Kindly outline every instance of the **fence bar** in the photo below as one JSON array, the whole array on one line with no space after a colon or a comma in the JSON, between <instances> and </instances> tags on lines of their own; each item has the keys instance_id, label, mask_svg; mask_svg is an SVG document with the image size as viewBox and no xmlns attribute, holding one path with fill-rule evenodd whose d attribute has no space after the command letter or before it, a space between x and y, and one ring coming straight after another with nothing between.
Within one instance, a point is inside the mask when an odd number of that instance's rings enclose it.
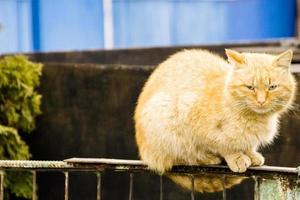
<instances>
[{"instance_id":1,"label":"fence bar","mask_svg":"<svg viewBox=\"0 0 300 200\"><path fill-rule=\"evenodd\" d=\"M132 200L132 196L133 184L133 173L130 173L130 179L129 192L129 200Z\"/></svg>"},{"instance_id":2,"label":"fence bar","mask_svg":"<svg viewBox=\"0 0 300 200\"><path fill-rule=\"evenodd\" d=\"M4 171L0 171L0 200L4 200L4 178L5 174Z\"/></svg>"},{"instance_id":3,"label":"fence bar","mask_svg":"<svg viewBox=\"0 0 300 200\"><path fill-rule=\"evenodd\" d=\"M65 189L64 196L64 200L68 200L69 198L69 172L64 172L65 178Z\"/></svg>"},{"instance_id":4,"label":"fence bar","mask_svg":"<svg viewBox=\"0 0 300 200\"><path fill-rule=\"evenodd\" d=\"M254 191L254 200L260 200L260 195L259 197L260 189L260 185L261 179L258 177L254 177L255 182Z\"/></svg>"},{"instance_id":5,"label":"fence bar","mask_svg":"<svg viewBox=\"0 0 300 200\"><path fill-rule=\"evenodd\" d=\"M16 160L0 160L0 170L19 170L26 171L30 170L41 171L99 171L105 170L120 171L149 171L149 167L139 160L105 159L107 158L73 158L62 161L36 161L22 160L24 161ZM291 176L296 177L300 172L300 168L287 167L265 166L261 166L257 167L249 167L246 172L237 174L239 175L248 177L257 176L269 178L271 174L273 176L280 175L287 176ZM188 173L192 174L199 173L230 174L238 175L232 171L227 166L221 165L212 165L208 166L174 166L169 173Z\"/></svg>"},{"instance_id":6,"label":"fence bar","mask_svg":"<svg viewBox=\"0 0 300 200\"><path fill-rule=\"evenodd\" d=\"M130 173L129 200L133 200L133 173L139 171L149 172L151 170L142 161L136 160L107 159L103 158L73 158L62 161L33 161L25 160L21 161L13 160L0 160L0 200L4 200L4 183L5 171L31 171L33 176L32 178L33 190L32 199L37 200L37 196L36 173L39 171L59 171L64 172L65 180L65 189L64 200L69 200L69 172L74 171L84 171L97 172L97 200L101 200L101 172L106 170L111 171L121 171ZM300 199L300 191L299 182L294 186L295 181L299 181L300 173L300 168L267 166L249 167L245 173L234 173L227 166L219 165L213 165L209 166L174 166L168 173L172 174L175 173L185 175L191 178L191 199L195 200L195 178L193 174L209 173L223 176L223 200L226 200L226 192L225 175L236 175L244 177L255 177L255 200L260 200L265 199L269 194L273 199L279 197L285 199ZM160 175L160 200L163 200L163 177Z\"/></svg>"},{"instance_id":7,"label":"fence bar","mask_svg":"<svg viewBox=\"0 0 300 200\"><path fill-rule=\"evenodd\" d=\"M160 200L163 200L163 177L161 174L160 179Z\"/></svg>"},{"instance_id":8,"label":"fence bar","mask_svg":"<svg viewBox=\"0 0 300 200\"><path fill-rule=\"evenodd\" d=\"M195 200L195 196L194 185L194 175L190 175L191 181L191 200Z\"/></svg>"},{"instance_id":9,"label":"fence bar","mask_svg":"<svg viewBox=\"0 0 300 200\"><path fill-rule=\"evenodd\" d=\"M99 172L96 173L97 179L97 195L96 199L99 200L101 200L101 173Z\"/></svg>"},{"instance_id":10,"label":"fence bar","mask_svg":"<svg viewBox=\"0 0 300 200\"><path fill-rule=\"evenodd\" d=\"M37 187L36 182L36 172L35 171L31 171L32 175L32 200L37 200L37 192L36 194L37 190L37 189L36 185Z\"/></svg>"},{"instance_id":11,"label":"fence bar","mask_svg":"<svg viewBox=\"0 0 300 200\"><path fill-rule=\"evenodd\" d=\"M222 188L223 186L222 196L223 200L226 200L227 196L226 198L226 190L225 183L226 179L225 181L226 177L227 176L222 176Z\"/></svg>"}]
</instances>

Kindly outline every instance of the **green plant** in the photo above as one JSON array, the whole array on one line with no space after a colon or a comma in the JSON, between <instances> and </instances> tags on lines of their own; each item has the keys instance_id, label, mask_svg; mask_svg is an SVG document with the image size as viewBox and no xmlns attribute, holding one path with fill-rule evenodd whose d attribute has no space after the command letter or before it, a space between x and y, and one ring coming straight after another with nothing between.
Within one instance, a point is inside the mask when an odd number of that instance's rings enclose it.
<instances>
[{"instance_id":1,"label":"green plant","mask_svg":"<svg viewBox=\"0 0 300 200\"><path fill-rule=\"evenodd\" d=\"M30 158L29 148L20 136L18 132L29 133L35 128L35 117L41 113L40 107L41 103L41 96L35 90L39 83L39 79L41 75L42 65L28 61L26 57L22 56L8 56L0 59L0 159L7 159L22 160ZM18 197L29 198L31 197L32 189L31 176L29 173L11 172L7 172L4 185L6 190Z\"/></svg>"}]
</instances>

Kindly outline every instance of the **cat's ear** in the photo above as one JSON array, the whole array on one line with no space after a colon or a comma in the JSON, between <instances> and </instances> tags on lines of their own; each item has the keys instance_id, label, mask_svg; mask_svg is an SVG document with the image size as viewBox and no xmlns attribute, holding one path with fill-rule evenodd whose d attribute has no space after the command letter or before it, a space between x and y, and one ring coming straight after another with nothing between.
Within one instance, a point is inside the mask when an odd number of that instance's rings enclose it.
<instances>
[{"instance_id":1,"label":"cat's ear","mask_svg":"<svg viewBox=\"0 0 300 200\"><path fill-rule=\"evenodd\" d=\"M281 55L276 56L276 58L275 62L276 66L288 69L289 68L292 61L293 53L293 51L291 50L287 50L280 54Z\"/></svg>"},{"instance_id":2,"label":"cat's ear","mask_svg":"<svg viewBox=\"0 0 300 200\"><path fill-rule=\"evenodd\" d=\"M225 52L228 58L228 60L231 64L236 65L240 65L245 64L245 56L242 54L236 51L228 49L225 49Z\"/></svg>"}]
</instances>

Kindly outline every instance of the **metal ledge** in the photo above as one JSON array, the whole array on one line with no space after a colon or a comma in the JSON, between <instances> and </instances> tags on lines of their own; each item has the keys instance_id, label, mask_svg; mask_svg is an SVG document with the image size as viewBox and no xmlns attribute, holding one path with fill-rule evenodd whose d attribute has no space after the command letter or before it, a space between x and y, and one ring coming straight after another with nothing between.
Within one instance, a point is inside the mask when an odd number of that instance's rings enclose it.
<instances>
[{"instance_id":1,"label":"metal ledge","mask_svg":"<svg viewBox=\"0 0 300 200\"><path fill-rule=\"evenodd\" d=\"M140 160L106 159L108 158L72 158L62 161L34 161L26 160L22 161L16 160L0 160L0 169L5 170L19 170L50 171L103 171L107 170L116 171L149 171L148 167ZM290 176L294 177L299 178L300 174L300 167L296 168L290 167L264 166L256 167L249 167L247 171L243 173L235 173L230 170L228 166L220 165L212 165L208 166L175 166L167 173L173 173L192 174L203 173L224 174L228 175L251 176L259 176L268 178L278 176Z\"/></svg>"}]
</instances>

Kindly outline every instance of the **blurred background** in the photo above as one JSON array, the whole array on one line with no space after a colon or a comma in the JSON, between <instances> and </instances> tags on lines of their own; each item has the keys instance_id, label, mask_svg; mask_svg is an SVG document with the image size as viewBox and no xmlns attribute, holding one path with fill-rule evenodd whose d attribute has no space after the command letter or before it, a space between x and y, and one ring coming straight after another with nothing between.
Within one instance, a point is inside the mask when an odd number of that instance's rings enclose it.
<instances>
[{"instance_id":1,"label":"blurred background","mask_svg":"<svg viewBox=\"0 0 300 200\"><path fill-rule=\"evenodd\" d=\"M103 48L108 49L117 48L160 46L206 44L269 40L294 37L296 33L296 0L166 0L0 0L0 53L15 52L57 51L95 49Z\"/></svg>"},{"instance_id":2,"label":"blurred background","mask_svg":"<svg viewBox=\"0 0 300 200\"><path fill-rule=\"evenodd\" d=\"M156 65L164 60L170 55L184 48L202 47L224 56L224 48L233 48L240 51L264 52L278 54L290 47L294 50L293 69L298 82L300 78L299 24L300 0L0 0L0 54L35 52L27 55L29 60L43 64L41 83L38 90L42 97L42 115L38 117L36 130L30 135L22 135L22 139L28 144L33 160L61 160L73 157L99 157L108 158L139 159L138 152L134 137L133 114L138 96L145 82ZM94 199L100 190L103 199L116 200L126 199L132 191L134 200L151 200L160 198L160 191L164 191L164 200L187 200L192 195L166 178L161 179L152 173L135 173L132 187L130 173L101 172L101 188L96 188L96 177L94 172L70 172L70 182L69 193L70 199L77 200ZM263 150L263 154L266 158L266 164L284 167L298 167L300 162L299 107L295 107L295 111L282 118L280 133L272 146ZM49 170L37 173L36 179L38 198L44 200L63 199L64 193L65 176L62 171L54 172ZM240 185L219 193L203 194L197 193L195 199L217 200L227 195L227 199L253 200L256 196L258 179L247 179ZM164 47L135 49L142 47ZM298 94L296 102L300 102L300 98ZM10 199L23 199L15 197Z\"/></svg>"}]
</instances>

